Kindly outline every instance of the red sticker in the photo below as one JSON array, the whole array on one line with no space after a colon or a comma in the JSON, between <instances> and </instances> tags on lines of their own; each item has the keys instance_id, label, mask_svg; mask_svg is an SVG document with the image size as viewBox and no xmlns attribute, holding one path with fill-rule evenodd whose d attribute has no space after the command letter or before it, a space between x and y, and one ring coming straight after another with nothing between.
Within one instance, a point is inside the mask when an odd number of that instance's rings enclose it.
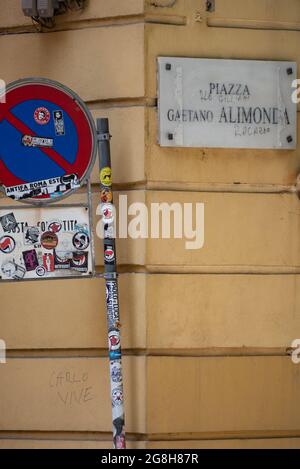
<instances>
[{"instance_id":1,"label":"red sticker","mask_svg":"<svg viewBox=\"0 0 300 469\"><path fill-rule=\"evenodd\" d=\"M44 107L40 107L36 109L34 113L34 119L37 124L41 125L45 125L49 123L50 119L50 113L48 109Z\"/></svg>"},{"instance_id":2,"label":"red sticker","mask_svg":"<svg viewBox=\"0 0 300 469\"><path fill-rule=\"evenodd\" d=\"M49 225L49 230L53 232L53 233L57 233L61 231L62 227L62 223L60 222L51 222Z\"/></svg>"},{"instance_id":3,"label":"red sticker","mask_svg":"<svg viewBox=\"0 0 300 469\"><path fill-rule=\"evenodd\" d=\"M54 263L54 255L49 253L49 254L47 253L43 255L43 265L47 273L48 272L54 272L55 268Z\"/></svg>"}]
</instances>

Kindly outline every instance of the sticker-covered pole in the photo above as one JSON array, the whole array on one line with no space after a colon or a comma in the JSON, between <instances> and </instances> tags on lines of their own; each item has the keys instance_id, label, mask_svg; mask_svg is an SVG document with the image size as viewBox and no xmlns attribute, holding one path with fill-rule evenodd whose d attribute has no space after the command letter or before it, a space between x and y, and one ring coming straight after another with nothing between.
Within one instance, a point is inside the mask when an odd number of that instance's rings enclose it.
<instances>
[{"instance_id":1,"label":"sticker-covered pole","mask_svg":"<svg viewBox=\"0 0 300 469\"><path fill-rule=\"evenodd\" d=\"M106 286L107 317L110 371L111 395L112 406L113 436L114 448L119 449L125 449L126 445L125 438L125 428L123 389L122 370L122 356L121 351L120 328L118 286L116 267L115 224L115 210L113 204L111 163L110 150L110 143L109 124L108 119L97 119L97 127L100 167L101 210L102 219L104 226L104 262Z\"/></svg>"}]
</instances>

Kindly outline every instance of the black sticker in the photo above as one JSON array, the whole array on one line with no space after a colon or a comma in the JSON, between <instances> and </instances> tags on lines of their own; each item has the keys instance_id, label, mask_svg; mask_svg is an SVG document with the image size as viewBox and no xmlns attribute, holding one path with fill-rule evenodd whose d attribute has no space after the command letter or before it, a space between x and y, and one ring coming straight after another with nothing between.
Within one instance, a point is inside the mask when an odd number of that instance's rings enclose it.
<instances>
[{"instance_id":1,"label":"black sticker","mask_svg":"<svg viewBox=\"0 0 300 469\"><path fill-rule=\"evenodd\" d=\"M38 243L39 239L39 233L40 235L39 228L35 226L33 227L29 226L31 227L26 227L25 231L24 232L24 241L26 245L34 244Z\"/></svg>"},{"instance_id":2,"label":"black sticker","mask_svg":"<svg viewBox=\"0 0 300 469\"><path fill-rule=\"evenodd\" d=\"M36 269L39 265L39 263L36 251L34 249L32 250L25 251L21 254L23 254L24 263L27 271L29 272L30 271L36 270Z\"/></svg>"},{"instance_id":3,"label":"black sticker","mask_svg":"<svg viewBox=\"0 0 300 469\"><path fill-rule=\"evenodd\" d=\"M105 262L106 264L110 264L114 263L115 259L115 255L114 246L111 244L107 245L105 245L104 250L104 254Z\"/></svg>"},{"instance_id":4,"label":"black sticker","mask_svg":"<svg viewBox=\"0 0 300 469\"><path fill-rule=\"evenodd\" d=\"M82 251L88 248L88 247L90 243L90 239L88 235L86 233L82 232L77 232L73 237L73 246L78 250Z\"/></svg>"},{"instance_id":5,"label":"black sticker","mask_svg":"<svg viewBox=\"0 0 300 469\"><path fill-rule=\"evenodd\" d=\"M69 254L60 253L59 255L54 249L54 268L59 270L66 269L70 269L70 265L71 261L69 256L67 255Z\"/></svg>"},{"instance_id":6,"label":"black sticker","mask_svg":"<svg viewBox=\"0 0 300 469\"><path fill-rule=\"evenodd\" d=\"M57 136L64 136L65 134L65 126L64 122L63 111L59 110L55 110L57 111L53 111L53 117L55 129L55 132Z\"/></svg>"},{"instance_id":7,"label":"black sticker","mask_svg":"<svg viewBox=\"0 0 300 469\"><path fill-rule=\"evenodd\" d=\"M10 232L15 230L17 227L17 222L15 217L13 213L10 213L1 217L0 218L0 222L4 231L6 232Z\"/></svg>"},{"instance_id":8,"label":"black sticker","mask_svg":"<svg viewBox=\"0 0 300 469\"><path fill-rule=\"evenodd\" d=\"M74 252L73 255L73 257L71 261L71 268L79 272L87 272L88 270L88 252Z\"/></svg>"}]
</instances>

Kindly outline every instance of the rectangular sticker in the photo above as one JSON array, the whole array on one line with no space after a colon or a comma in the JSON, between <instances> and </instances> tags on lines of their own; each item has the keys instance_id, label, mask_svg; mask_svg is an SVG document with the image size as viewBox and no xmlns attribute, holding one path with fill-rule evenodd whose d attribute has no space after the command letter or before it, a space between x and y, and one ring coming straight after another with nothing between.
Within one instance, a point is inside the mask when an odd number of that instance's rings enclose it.
<instances>
[{"instance_id":1,"label":"rectangular sticker","mask_svg":"<svg viewBox=\"0 0 300 469\"><path fill-rule=\"evenodd\" d=\"M79 206L63 207L17 208L10 210L0 209L0 280L10 280L43 279L77 277L92 275L94 268L92 245L92 237L88 208Z\"/></svg>"},{"instance_id":2,"label":"rectangular sticker","mask_svg":"<svg viewBox=\"0 0 300 469\"><path fill-rule=\"evenodd\" d=\"M50 195L59 193L63 193L70 190L80 188L80 183L76 174L71 174L63 176L29 183L5 188L5 192L7 196L15 200L19 200L45 195Z\"/></svg>"}]
</instances>

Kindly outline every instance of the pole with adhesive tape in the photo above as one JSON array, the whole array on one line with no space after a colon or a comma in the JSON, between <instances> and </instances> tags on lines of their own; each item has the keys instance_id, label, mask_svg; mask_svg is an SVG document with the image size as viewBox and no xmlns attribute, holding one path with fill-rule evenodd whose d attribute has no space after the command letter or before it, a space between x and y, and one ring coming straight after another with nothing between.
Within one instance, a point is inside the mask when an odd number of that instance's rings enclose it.
<instances>
[{"instance_id":1,"label":"pole with adhesive tape","mask_svg":"<svg viewBox=\"0 0 300 469\"><path fill-rule=\"evenodd\" d=\"M97 127L98 143L100 166L101 214L104 227L104 263L106 286L106 297L110 370L113 430L113 440L115 449L126 449L125 430L124 403L122 371L122 360L120 330L118 283L116 268L115 224L115 209L113 204L110 144L109 124L108 119L97 119Z\"/></svg>"}]
</instances>

